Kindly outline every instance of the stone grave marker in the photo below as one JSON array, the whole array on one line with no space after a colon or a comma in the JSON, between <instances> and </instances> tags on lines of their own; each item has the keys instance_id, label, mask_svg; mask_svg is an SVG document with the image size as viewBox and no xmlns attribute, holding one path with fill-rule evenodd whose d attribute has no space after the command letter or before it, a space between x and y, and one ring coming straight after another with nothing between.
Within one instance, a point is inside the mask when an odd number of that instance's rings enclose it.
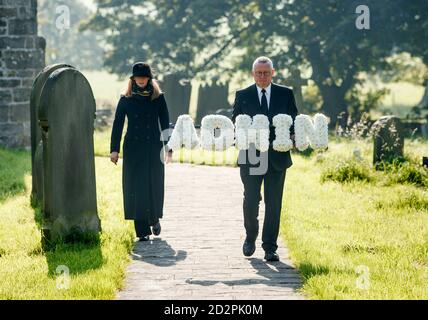
<instances>
[{"instance_id":1,"label":"stone grave marker","mask_svg":"<svg viewBox=\"0 0 428 320\"><path fill-rule=\"evenodd\" d=\"M97 213L95 169L93 135L94 131L95 101L91 88L87 80L78 70L68 67L55 70L47 79L40 95L38 117L41 128L43 145L43 238L51 241L63 238L71 238L76 239L75 235L79 235L101 231L101 226Z\"/></svg>"},{"instance_id":2,"label":"stone grave marker","mask_svg":"<svg viewBox=\"0 0 428 320\"><path fill-rule=\"evenodd\" d=\"M46 67L40 72L34 81L31 92L30 99L31 145L32 176L32 187L31 200L34 205L42 205L43 201L43 150L42 135L40 127L38 123L38 112L41 92L46 81L52 72L60 68L68 67L72 68L74 67L64 64L54 64Z\"/></svg>"},{"instance_id":3,"label":"stone grave marker","mask_svg":"<svg viewBox=\"0 0 428 320\"><path fill-rule=\"evenodd\" d=\"M229 88L227 84L223 85L215 84L212 85L200 86L198 93L196 118L195 124L201 124L202 118L207 115L212 114L216 114L218 109L227 109L231 108L228 99L228 90Z\"/></svg>"},{"instance_id":4,"label":"stone grave marker","mask_svg":"<svg viewBox=\"0 0 428 320\"><path fill-rule=\"evenodd\" d=\"M374 137L373 164L376 166L382 161L390 162L395 159L403 158L404 148L404 142L403 127L401 122L399 118L394 116L383 116L373 124L372 129Z\"/></svg>"},{"instance_id":5,"label":"stone grave marker","mask_svg":"<svg viewBox=\"0 0 428 320\"><path fill-rule=\"evenodd\" d=\"M179 75L174 74L170 74L165 76L163 81L160 83L162 91L165 93L165 98L168 106L170 122L175 123L179 115L185 114L189 114L189 109L191 92L191 88L192 88L190 83L180 83L180 79Z\"/></svg>"}]
</instances>

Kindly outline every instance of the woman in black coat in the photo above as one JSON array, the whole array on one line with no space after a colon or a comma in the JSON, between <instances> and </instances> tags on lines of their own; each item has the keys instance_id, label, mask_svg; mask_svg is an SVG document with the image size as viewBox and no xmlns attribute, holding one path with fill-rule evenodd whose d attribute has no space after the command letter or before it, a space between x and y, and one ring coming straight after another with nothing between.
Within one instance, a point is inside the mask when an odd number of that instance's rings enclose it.
<instances>
[{"instance_id":1,"label":"woman in black coat","mask_svg":"<svg viewBox=\"0 0 428 320\"><path fill-rule=\"evenodd\" d=\"M169 116L166 102L157 82L153 79L152 70L148 64L139 62L133 65L133 73L130 78L127 91L120 99L116 110L111 137L111 161L116 164L119 158L120 144L125 118L128 117L128 126L123 145L123 166L122 181L125 219L134 220L136 233L140 241L148 241L150 234L159 235L161 230L159 219L163 217L164 189L164 162L171 162L172 151L166 149L169 127Z\"/></svg>"}]
</instances>

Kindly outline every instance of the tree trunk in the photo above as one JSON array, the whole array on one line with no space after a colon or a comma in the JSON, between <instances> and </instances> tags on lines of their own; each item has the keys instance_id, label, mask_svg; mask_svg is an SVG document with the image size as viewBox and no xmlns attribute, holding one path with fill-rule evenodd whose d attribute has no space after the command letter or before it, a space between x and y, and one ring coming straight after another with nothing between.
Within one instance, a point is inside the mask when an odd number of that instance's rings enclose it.
<instances>
[{"instance_id":1,"label":"tree trunk","mask_svg":"<svg viewBox=\"0 0 428 320\"><path fill-rule=\"evenodd\" d=\"M417 106L422 109L428 109L428 80L427 80L425 85L425 89L424 94L421 100L418 104Z\"/></svg>"},{"instance_id":2,"label":"tree trunk","mask_svg":"<svg viewBox=\"0 0 428 320\"><path fill-rule=\"evenodd\" d=\"M332 81L333 77L330 72L328 65L322 57L318 42L312 42L308 47L308 59L310 62L313 69L312 79L315 81L320 91L323 101L322 110L330 119L330 128L336 128L338 123L341 127L346 127L348 117L348 113L345 98L346 92L354 85L355 81L354 76L356 72L354 66L351 65L344 76L341 86L339 86ZM329 78L333 83L329 84L325 83Z\"/></svg>"},{"instance_id":3,"label":"tree trunk","mask_svg":"<svg viewBox=\"0 0 428 320\"><path fill-rule=\"evenodd\" d=\"M344 128L346 126L348 118L348 113L346 104L345 99L345 95L340 87L334 86L323 86L318 85L323 101L322 109L325 114L330 118L330 128L334 128L339 125Z\"/></svg>"}]
</instances>

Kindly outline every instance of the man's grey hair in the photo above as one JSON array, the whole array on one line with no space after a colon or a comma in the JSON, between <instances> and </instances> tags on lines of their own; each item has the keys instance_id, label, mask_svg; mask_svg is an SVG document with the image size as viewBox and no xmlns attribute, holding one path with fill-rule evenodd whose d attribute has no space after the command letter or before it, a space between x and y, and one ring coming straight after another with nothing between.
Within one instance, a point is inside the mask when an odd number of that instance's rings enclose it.
<instances>
[{"instance_id":1,"label":"man's grey hair","mask_svg":"<svg viewBox=\"0 0 428 320\"><path fill-rule=\"evenodd\" d=\"M273 68L273 63L271 59L265 56L260 56L255 59L253 63L252 70L254 71L257 64L261 63L263 64L265 63L269 65L272 70Z\"/></svg>"}]
</instances>

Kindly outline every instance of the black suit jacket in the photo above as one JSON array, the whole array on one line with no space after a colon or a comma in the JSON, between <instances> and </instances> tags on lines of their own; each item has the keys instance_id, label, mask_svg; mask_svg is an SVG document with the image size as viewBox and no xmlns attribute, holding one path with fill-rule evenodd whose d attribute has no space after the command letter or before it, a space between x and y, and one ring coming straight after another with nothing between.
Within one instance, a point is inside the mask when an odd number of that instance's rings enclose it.
<instances>
[{"instance_id":1,"label":"black suit jacket","mask_svg":"<svg viewBox=\"0 0 428 320\"><path fill-rule=\"evenodd\" d=\"M286 152L280 152L273 150L272 143L275 139L275 132L272 123L273 117L278 114L287 114L291 116L293 120L293 124L290 129L290 135L294 134L294 120L298 113L293 92L291 88L273 83L271 85L271 93L270 97L269 110L267 115L270 123L270 145L268 155L269 164L274 169L280 171L287 169L292 165L290 151ZM232 120L235 124L236 117L241 114L245 114L253 117L257 114L263 114L260 104L256 84L254 84L244 89L238 90L236 93L233 109ZM248 151L241 150L239 157L245 156L248 160ZM248 162L240 165L251 166ZM257 151L257 156L259 156L261 152Z\"/></svg>"}]
</instances>

